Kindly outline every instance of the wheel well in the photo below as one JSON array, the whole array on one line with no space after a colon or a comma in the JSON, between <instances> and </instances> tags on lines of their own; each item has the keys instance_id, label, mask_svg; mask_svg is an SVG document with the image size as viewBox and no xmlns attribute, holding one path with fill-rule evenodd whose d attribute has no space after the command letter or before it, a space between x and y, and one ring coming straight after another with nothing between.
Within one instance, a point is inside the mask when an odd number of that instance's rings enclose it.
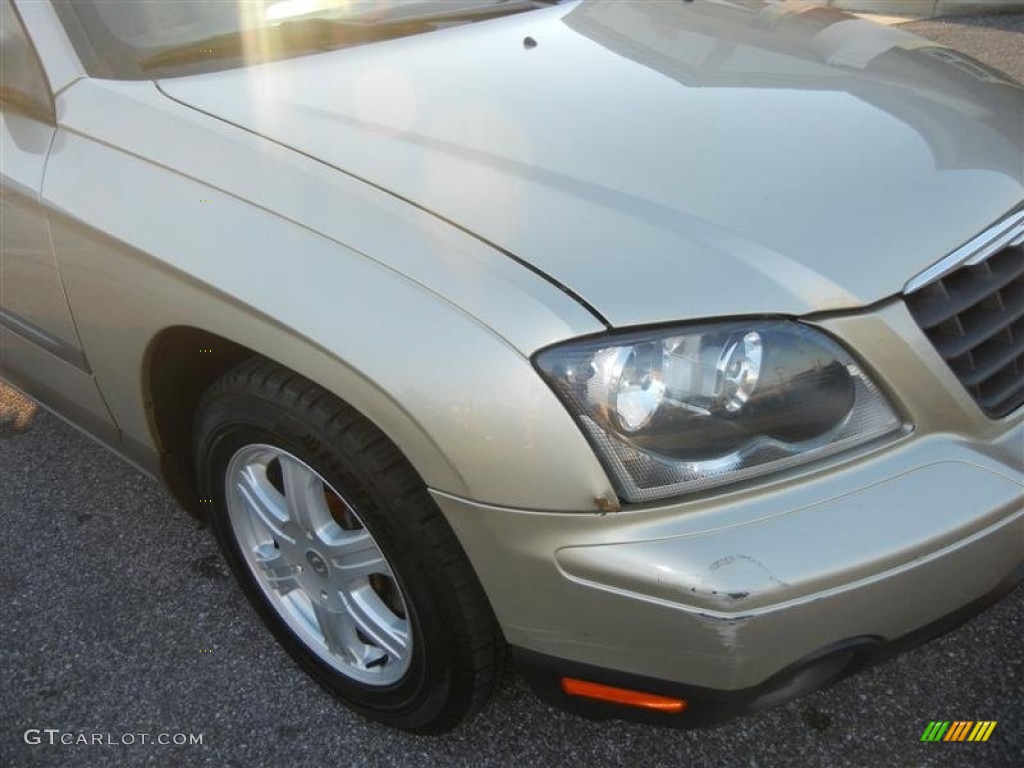
<instances>
[{"instance_id":1,"label":"wheel well","mask_svg":"<svg viewBox=\"0 0 1024 768\"><path fill-rule=\"evenodd\" d=\"M255 355L254 351L220 336L194 327L176 326L163 331L155 337L148 348L143 378L146 405L151 429L159 452L161 469L165 482L173 495L193 516L202 516L203 508L196 491L192 468L192 435L195 412L201 397L211 384L240 362Z\"/></svg>"}]
</instances>

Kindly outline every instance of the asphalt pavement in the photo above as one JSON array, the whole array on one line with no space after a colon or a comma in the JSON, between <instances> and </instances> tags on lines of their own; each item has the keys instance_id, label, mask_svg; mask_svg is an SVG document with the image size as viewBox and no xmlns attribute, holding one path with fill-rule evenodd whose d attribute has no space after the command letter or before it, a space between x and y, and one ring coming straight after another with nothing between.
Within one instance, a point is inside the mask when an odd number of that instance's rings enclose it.
<instances>
[{"instance_id":1,"label":"asphalt pavement","mask_svg":"<svg viewBox=\"0 0 1024 768\"><path fill-rule=\"evenodd\" d=\"M552 709L537 701L513 674L486 712L444 737L414 737L367 722L335 703L296 668L263 628L232 581L211 537L177 507L161 486L0 384L0 518L6 531L0 574L0 766L103 766L116 765L219 766L395 765L674 766L1024 766L1024 589L1020 589L961 628L880 666L785 706L706 730L679 732L617 722L591 722ZM1024 80L1024 16L913 23L911 30L965 49ZM998 723L987 743L921 743L920 736L930 720L994 720Z\"/></svg>"}]
</instances>

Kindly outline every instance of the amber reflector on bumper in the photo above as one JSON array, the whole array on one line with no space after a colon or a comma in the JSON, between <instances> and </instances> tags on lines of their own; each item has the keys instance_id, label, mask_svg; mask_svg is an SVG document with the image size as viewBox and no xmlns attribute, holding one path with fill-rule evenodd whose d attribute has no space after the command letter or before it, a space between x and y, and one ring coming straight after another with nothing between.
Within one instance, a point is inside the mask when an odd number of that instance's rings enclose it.
<instances>
[{"instance_id":1,"label":"amber reflector on bumper","mask_svg":"<svg viewBox=\"0 0 1024 768\"><path fill-rule=\"evenodd\" d=\"M572 678L564 677L561 681L562 689L566 694L608 702L674 714L682 713L687 707L687 702L683 700L580 680Z\"/></svg>"}]
</instances>

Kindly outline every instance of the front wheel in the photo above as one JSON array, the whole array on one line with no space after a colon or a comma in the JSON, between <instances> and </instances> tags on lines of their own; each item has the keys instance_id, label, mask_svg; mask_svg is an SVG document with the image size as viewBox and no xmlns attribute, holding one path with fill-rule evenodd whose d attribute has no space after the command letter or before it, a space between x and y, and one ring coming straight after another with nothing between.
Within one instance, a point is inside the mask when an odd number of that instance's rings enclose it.
<instances>
[{"instance_id":1,"label":"front wheel","mask_svg":"<svg viewBox=\"0 0 1024 768\"><path fill-rule=\"evenodd\" d=\"M195 429L196 472L202 496L212 499L211 523L223 553L251 602L282 645L319 683L351 708L386 724L418 732L445 732L484 704L498 682L505 653L504 642L476 576L458 542L418 475L393 445L374 425L319 386L267 361L254 359L229 372L203 397Z\"/></svg>"}]
</instances>

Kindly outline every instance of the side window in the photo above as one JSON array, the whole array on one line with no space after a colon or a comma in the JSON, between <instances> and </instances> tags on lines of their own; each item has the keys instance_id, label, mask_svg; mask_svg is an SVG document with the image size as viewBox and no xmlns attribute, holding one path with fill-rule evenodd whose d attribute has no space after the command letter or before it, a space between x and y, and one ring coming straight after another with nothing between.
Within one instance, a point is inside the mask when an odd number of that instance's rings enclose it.
<instances>
[{"instance_id":1,"label":"side window","mask_svg":"<svg viewBox=\"0 0 1024 768\"><path fill-rule=\"evenodd\" d=\"M0 0L0 107L14 109L49 122L53 121L53 107L49 86L34 49L10 0Z\"/></svg>"}]
</instances>

